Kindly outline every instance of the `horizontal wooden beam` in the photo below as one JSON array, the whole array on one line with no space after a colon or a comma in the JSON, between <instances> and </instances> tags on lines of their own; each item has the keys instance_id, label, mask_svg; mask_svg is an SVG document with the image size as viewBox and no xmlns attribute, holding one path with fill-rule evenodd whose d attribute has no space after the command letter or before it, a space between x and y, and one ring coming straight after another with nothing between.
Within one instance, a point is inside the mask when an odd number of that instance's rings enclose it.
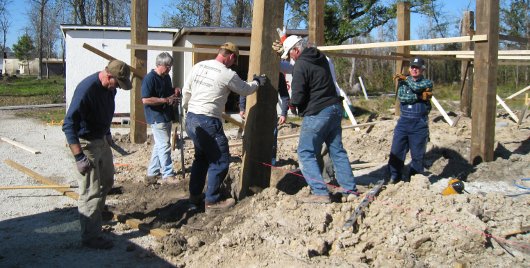
<instances>
[{"instance_id":1,"label":"horizontal wooden beam","mask_svg":"<svg viewBox=\"0 0 530 268\"><path fill-rule=\"evenodd\" d=\"M110 61L118 59L114 57L92 46L84 42L83 47L84 48ZM132 73L138 77L143 78L145 74L142 74L140 71L133 67L129 65L128 65Z\"/></svg>"},{"instance_id":2,"label":"horizontal wooden beam","mask_svg":"<svg viewBox=\"0 0 530 268\"><path fill-rule=\"evenodd\" d=\"M474 55L474 51L457 51L454 50L450 51L411 51L410 54L413 55L445 55L449 56L462 55ZM499 50L497 55L530 55L530 50Z\"/></svg>"},{"instance_id":3,"label":"horizontal wooden beam","mask_svg":"<svg viewBox=\"0 0 530 268\"><path fill-rule=\"evenodd\" d=\"M146 50L170 51L177 52L189 52L198 53L217 54L219 50L218 48L195 48L183 47L167 46L145 45L139 45L127 44L126 47L127 49ZM250 55L250 51L243 50L239 50L239 55L246 55L246 56Z\"/></svg>"},{"instance_id":4,"label":"horizontal wooden beam","mask_svg":"<svg viewBox=\"0 0 530 268\"><path fill-rule=\"evenodd\" d=\"M507 60L522 61L526 61L530 60L530 54L529 56L519 55L518 56L514 55L503 56L499 55L498 58L498 60ZM459 59L473 59L474 57L474 55L456 55L456 58Z\"/></svg>"},{"instance_id":5,"label":"horizontal wooden beam","mask_svg":"<svg viewBox=\"0 0 530 268\"><path fill-rule=\"evenodd\" d=\"M401 56L395 56L389 55L391 56L371 55L360 54L350 53L342 53L334 52L325 53L327 54L327 56L341 57L346 58L363 58L372 59L391 60L402 60L405 59Z\"/></svg>"},{"instance_id":6,"label":"horizontal wooden beam","mask_svg":"<svg viewBox=\"0 0 530 268\"><path fill-rule=\"evenodd\" d=\"M318 49L322 51L350 50L361 49L373 48L396 47L422 45L443 44L452 43L475 42L486 41L488 40L487 35L483 35L465 36L458 37L429 39L415 40L396 41L390 42L381 42L361 44L353 44L330 46L319 46Z\"/></svg>"},{"instance_id":7,"label":"horizontal wooden beam","mask_svg":"<svg viewBox=\"0 0 530 268\"><path fill-rule=\"evenodd\" d=\"M435 55L427 55L423 56L422 54L422 57L426 59L446 60L455 60L457 59L453 56L445 56L439 55L441 56ZM408 59L411 59L415 56L411 55L406 55L402 53L394 52L390 52L390 55L405 57Z\"/></svg>"}]
</instances>

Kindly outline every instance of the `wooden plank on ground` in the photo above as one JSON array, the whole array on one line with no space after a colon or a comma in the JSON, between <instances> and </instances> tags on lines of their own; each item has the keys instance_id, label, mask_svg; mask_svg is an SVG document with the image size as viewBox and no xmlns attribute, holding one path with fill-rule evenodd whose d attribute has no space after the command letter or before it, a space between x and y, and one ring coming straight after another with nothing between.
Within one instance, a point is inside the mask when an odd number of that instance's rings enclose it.
<instances>
[{"instance_id":1,"label":"wooden plank on ground","mask_svg":"<svg viewBox=\"0 0 530 268\"><path fill-rule=\"evenodd\" d=\"M18 186L0 186L0 190L9 190L28 189L46 189L65 188L73 188L72 186L68 185L22 185Z\"/></svg>"},{"instance_id":2,"label":"wooden plank on ground","mask_svg":"<svg viewBox=\"0 0 530 268\"><path fill-rule=\"evenodd\" d=\"M500 97L501 96L496 95L497 102L505 109L513 120L517 123L519 122L519 119L507 105Z\"/></svg>"},{"instance_id":3,"label":"wooden plank on ground","mask_svg":"<svg viewBox=\"0 0 530 268\"><path fill-rule=\"evenodd\" d=\"M1 140L11 144L15 146L25 150L31 153L36 154L40 154L41 152L37 150L23 144L15 141L11 139L4 137L0 137Z\"/></svg>"},{"instance_id":4,"label":"wooden plank on ground","mask_svg":"<svg viewBox=\"0 0 530 268\"><path fill-rule=\"evenodd\" d=\"M57 183L31 170L25 167L24 166L13 161L8 159L7 159L3 161L11 167L16 169L31 177L40 183L47 185L57 185ZM64 195L76 200L79 198L79 195L75 192L66 188L53 188L57 191Z\"/></svg>"}]
</instances>

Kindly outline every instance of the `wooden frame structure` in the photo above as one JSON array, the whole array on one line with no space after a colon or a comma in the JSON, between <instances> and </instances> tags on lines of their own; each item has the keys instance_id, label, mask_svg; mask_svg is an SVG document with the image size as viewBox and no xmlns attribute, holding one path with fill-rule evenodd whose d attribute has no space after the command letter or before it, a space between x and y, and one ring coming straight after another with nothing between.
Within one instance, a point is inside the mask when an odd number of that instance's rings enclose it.
<instances>
[{"instance_id":1,"label":"wooden frame structure","mask_svg":"<svg viewBox=\"0 0 530 268\"><path fill-rule=\"evenodd\" d=\"M499 0L477 0L477 33L458 37L421 40L410 40L410 3L402 2L398 4L398 41L366 44L358 44L331 46L323 46L323 13L325 2L321 0L310 0L310 19L309 23L310 41L319 44L318 48L323 51L348 50L385 47L397 47L397 52L404 56L411 56L409 47L414 45L454 43L476 43L474 58L476 76L483 79L475 79L472 114L473 118L470 162L476 164L482 161L492 161L493 157L496 71L498 66L499 14ZM247 121L245 128L244 154L239 189L240 198L246 196L250 186L269 187L270 169L260 165L260 161L269 162L272 154L270 150L272 142L272 135L263 135L263 133L272 133L273 124L263 123L274 121L274 106L277 100L276 91L278 67L277 59L269 44L277 37L274 29L283 25L283 0L255 0L253 9L254 13L250 55L249 77L254 74L266 73L272 82L247 99ZM147 21L147 0L132 0L132 23L131 61L133 66L145 74L145 49L154 49L146 45ZM138 117L143 116L139 96L135 95L131 100L131 122L136 122ZM137 143L142 142L145 126L138 124L131 124L132 141ZM401 72L406 61L402 58L396 58L396 72ZM133 92L139 92L140 84L138 78L133 78ZM346 53L335 53L346 57ZM393 56L378 56L389 58Z\"/></svg>"}]
</instances>

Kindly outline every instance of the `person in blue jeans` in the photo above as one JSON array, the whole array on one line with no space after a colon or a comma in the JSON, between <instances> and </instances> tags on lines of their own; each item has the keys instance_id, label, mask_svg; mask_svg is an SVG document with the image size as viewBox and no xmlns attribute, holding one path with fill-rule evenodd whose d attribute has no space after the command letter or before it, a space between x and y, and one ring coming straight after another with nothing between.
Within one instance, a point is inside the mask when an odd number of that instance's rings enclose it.
<instances>
[{"instance_id":1,"label":"person in blue jeans","mask_svg":"<svg viewBox=\"0 0 530 268\"><path fill-rule=\"evenodd\" d=\"M156 59L156 67L149 72L144 78L142 82L142 102L144 105L144 110L146 121L151 127L154 143L153 149L149 165L148 164L146 182L151 183L156 182L158 177L162 177L161 183L177 183L176 174L174 170L171 155L170 139L172 123L177 118L174 107L178 104L178 100L179 88L173 88L171 79L169 73L173 64L173 58L168 52L161 52Z\"/></svg>"},{"instance_id":2,"label":"person in blue jeans","mask_svg":"<svg viewBox=\"0 0 530 268\"><path fill-rule=\"evenodd\" d=\"M278 126L284 124L286 121L289 107L290 97L288 92L286 79L284 74L280 72L279 75L278 94L280 98L280 103L281 113L278 119L273 132L274 140L273 144L272 153L271 165L274 166L276 165L277 157L277 146ZM246 96L240 96L239 101L240 116L245 119L246 100Z\"/></svg>"},{"instance_id":3,"label":"person in blue jeans","mask_svg":"<svg viewBox=\"0 0 530 268\"><path fill-rule=\"evenodd\" d=\"M424 172L424 167L423 162L427 143L429 138L428 115L431 109L430 99L432 95L433 84L430 80L423 77L423 72L425 68L425 63L423 59L419 58L415 58L410 64L409 71L410 75L406 77L399 75L395 77L399 79L398 86L398 98L400 102L400 117L394 130L393 138L388 165L390 176L389 183L396 183L402 180L409 180L411 176ZM409 173L406 177L403 173L404 163L409 149L411 154L411 161Z\"/></svg>"},{"instance_id":4,"label":"person in blue jeans","mask_svg":"<svg viewBox=\"0 0 530 268\"><path fill-rule=\"evenodd\" d=\"M229 153L228 140L224 132L222 122L222 114L229 95L231 91L241 95L249 95L257 91L260 86L266 84L267 77L254 75L253 81L249 82L243 81L230 67L238 62L239 49L235 44L228 42L221 46L215 59L202 61L194 65L182 88L183 97L182 101L183 107L187 112L185 127L188 135L193 141L195 152L190 176L189 189L190 194L189 201L196 205L202 204L203 199L206 212L211 212L227 210L235 205L235 200L231 198L225 198L221 196L220 187L229 170ZM205 195L202 194L206 183Z\"/></svg>"},{"instance_id":5,"label":"person in blue jeans","mask_svg":"<svg viewBox=\"0 0 530 268\"><path fill-rule=\"evenodd\" d=\"M341 187L342 193L346 195L352 194L356 195L357 191L355 181L346 150L343 148L341 122L343 113L342 104L342 98L337 92L326 56L316 48L307 46L307 41L295 35L290 35L283 43L283 59L290 59L296 62L293 67L291 91L291 105L296 106L299 113L303 118L298 147L298 155L301 171L313 194L300 200L304 202L315 203L331 203L326 183L323 179L317 160L317 156L320 152L324 143L328 146L331 159L333 163L337 180Z\"/></svg>"}]
</instances>

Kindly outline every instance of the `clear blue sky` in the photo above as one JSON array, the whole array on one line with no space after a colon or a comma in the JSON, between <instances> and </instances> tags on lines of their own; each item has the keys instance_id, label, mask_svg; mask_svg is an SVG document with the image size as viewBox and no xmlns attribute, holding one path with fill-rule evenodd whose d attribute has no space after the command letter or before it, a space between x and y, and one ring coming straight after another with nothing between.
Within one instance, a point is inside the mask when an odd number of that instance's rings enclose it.
<instances>
[{"instance_id":1,"label":"clear blue sky","mask_svg":"<svg viewBox=\"0 0 530 268\"><path fill-rule=\"evenodd\" d=\"M12 45L18 41L18 37L24 34L24 30L28 25L28 0L14 0L11 4L10 9L10 13L12 20L12 22L9 33L7 37L7 46L12 48ZM441 2L444 5L442 13L446 16L457 19L461 17L463 13L469 7L473 11L475 8L475 0L445 0ZM149 4L148 25L151 27L157 27L161 26L161 16L165 8L171 0L149 0ZM417 32L414 27L416 27L416 21L422 21L426 18L412 14L411 23L413 28L411 31L412 39L417 39Z\"/></svg>"}]
</instances>

